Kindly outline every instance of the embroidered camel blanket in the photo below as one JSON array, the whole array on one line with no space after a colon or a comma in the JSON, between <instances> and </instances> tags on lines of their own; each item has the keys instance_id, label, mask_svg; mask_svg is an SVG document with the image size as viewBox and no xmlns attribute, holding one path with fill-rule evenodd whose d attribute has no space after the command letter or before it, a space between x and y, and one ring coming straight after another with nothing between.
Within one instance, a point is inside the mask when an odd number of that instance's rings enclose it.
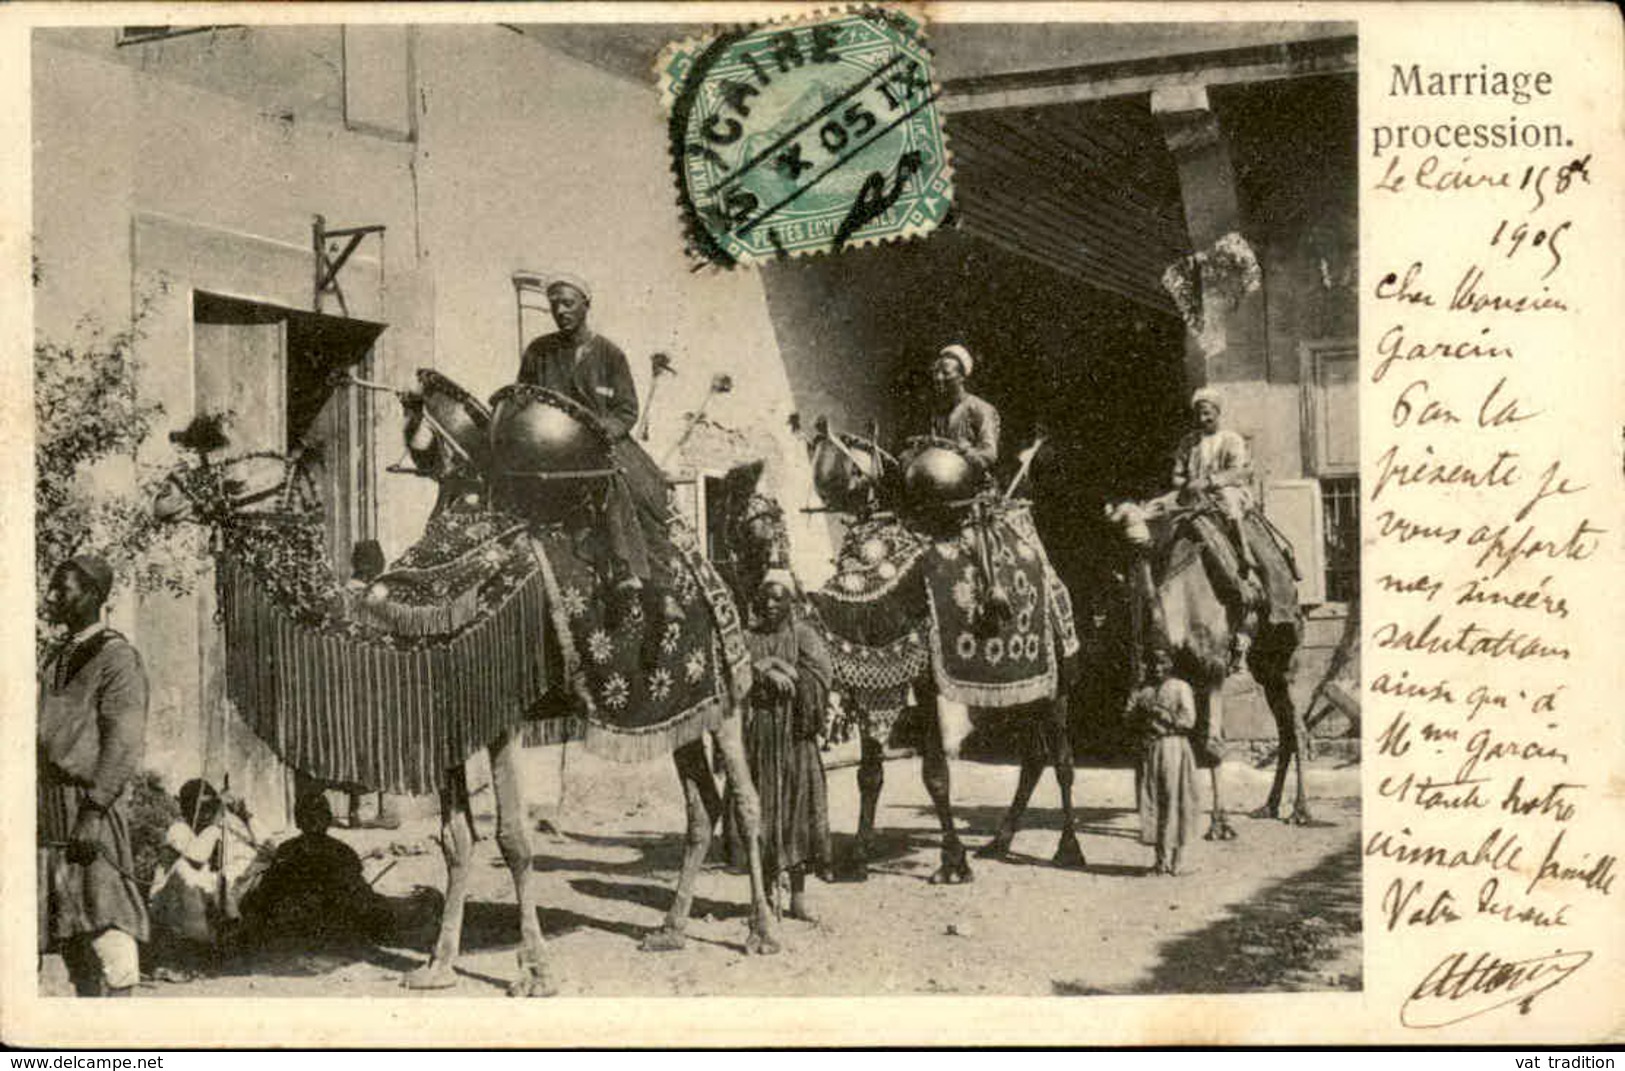
<instances>
[{"instance_id":1,"label":"embroidered camel blanket","mask_svg":"<svg viewBox=\"0 0 1625 1071\"><path fill-rule=\"evenodd\" d=\"M533 535L555 630L570 637L570 650L563 652L562 677L574 702L569 714L569 736L583 736L590 751L621 761L641 761L664 754L714 728L749 694L750 668L739 613L721 576L700 553L694 532L679 518L670 523L671 541L651 546L651 553L662 558L670 578L670 593L684 611L682 621L666 621L651 609L635 620L612 622L610 592L600 586L593 562L597 554L585 548L577 535L556 527L538 530Z\"/></svg>"},{"instance_id":2,"label":"embroidered camel blanket","mask_svg":"<svg viewBox=\"0 0 1625 1071\"><path fill-rule=\"evenodd\" d=\"M659 755L713 727L749 688L748 658L735 605L685 527L657 552L667 555L684 620L608 628L605 598L573 535L559 528L532 530L507 516L479 510L449 511L434 517L420 542L363 591L341 589L323 561L320 525L307 517L252 521L228 537L217 575L227 654L227 694L248 724L290 764L317 778L407 793L436 792L446 770L461 763L503 731L523 727L529 740L551 742L584 737L589 748L615 759L638 760Z\"/></svg>"},{"instance_id":3,"label":"embroidered camel blanket","mask_svg":"<svg viewBox=\"0 0 1625 1071\"><path fill-rule=\"evenodd\" d=\"M851 694L858 707L901 708L907 687L929 664L941 695L951 700L981 707L1008 707L1053 696L1062 664L1074 657L1079 648L1069 594L1051 567L1026 507L1013 505L994 512L988 524L967 523L951 534L936 536L909 529L894 519L855 525L842 545L834 578L811 598L830 639L838 686ZM989 614L990 595L996 587L1006 593L1008 613Z\"/></svg>"}]
</instances>

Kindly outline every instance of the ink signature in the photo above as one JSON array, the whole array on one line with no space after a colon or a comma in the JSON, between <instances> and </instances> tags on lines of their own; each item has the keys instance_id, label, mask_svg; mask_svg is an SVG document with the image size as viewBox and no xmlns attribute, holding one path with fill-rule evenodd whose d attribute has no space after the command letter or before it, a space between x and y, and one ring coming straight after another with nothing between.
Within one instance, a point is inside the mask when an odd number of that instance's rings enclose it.
<instances>
[{"instance_id":1,"label":"ink signature","mask_svg":"<svg viewBox=\"0 0 1625 1071\"><path fill-rule=\"evenodd\" d=\"M1569 978L1593 957L1590 951L1558 952L1551 955L1507 962L1491 953L1456 952L1445 957L1429 971L1400 1008L1400 1021L1404 1026L1417 1029L1440 1027L1460 1022L1515 1002L1523 1015L1529 1013L1536 998Z\"/></svg>"}]
</instances>

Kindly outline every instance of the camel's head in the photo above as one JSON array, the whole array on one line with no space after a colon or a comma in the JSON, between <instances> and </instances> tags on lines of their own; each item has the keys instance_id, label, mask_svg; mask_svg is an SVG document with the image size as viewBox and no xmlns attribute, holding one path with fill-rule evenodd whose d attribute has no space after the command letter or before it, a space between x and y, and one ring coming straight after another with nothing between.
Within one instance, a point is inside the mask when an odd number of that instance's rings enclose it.
<instances>
[{"instance_id":1,"label":"camel's head","mask_svg":"<svg viewBox=\"0 0 1625 1071\"><path fill-rule=\"evenodd\" d=\"M170 473L159 488L153 504L153 515L159 522L174 523L192 520L196 514L194 506L196 500L194 472L190 466L183 466Z\"/></svg>"},{"instance_id":2,"label":"camel's head","mask_svg":"<svg viewBox=\"0 0 1625 1071\"><path fill-rule=\"evenodd\" d=\"M216 525L237 516L273 513L307 512L319 506L319 499L306 468L312 459L309 451L303 450L289 457L267 451L214 461L206 455L176 467L164 481L153 503L153 514L158 520L171 523L188 522Z\"/></svg>"},{"instance_id":3,"label":"camel's head","mask_svg":"<svg viewBox=\"0 0 1625 1071\"><path fill-rule=\"evenodd\" d=\"M1148 511L1140 504L1131 500L1106 505L1105 516L1108 522L1117 526L1130 545L1138 550L1148 549L1152 544L1152 536Z\"/></svg>"},{"instance_id":4,"label":"camel's head","mask_svg":"<svg viewBox=\"0 0 1625 1071\"><path fill-rule=\"evenodd\" d=\"M776 499L758 489L763 467L761 460L734 467L723 479L717 509L723 519L720 531L722 545L717 556L719 565L739 597L749 599L762 574L769 568L788 567L790 561L788 528L783 509Z\"/></svg>"},{"instance_id":5,"label":"camel's head","mask_svg":"<svg viewBox=\"0 0 1625 1071\"><path fill-rule=\"evenodd\" d=\"M448 472L450 460L449 451L442 446L440 436L427 416L423 404L422 396L417 394L404 394L401 399L403 410L403 437L414 468L419 473L435 479Z\"/></svg>"},{"instance_id":6,"label":"camel's head","mask_svg":"<svg viewBox=\"0 0 1625 1071\"><path fill-rule=\"evenodd\" d=\"M431 369L420 369L417 374L418 390L399 394L403 410L403 436L416 473L439 481L482 479L489 465L490 409L469 392L447 377Z\"/></svg>"},{"instance_id":7,"label":"camel's head","mask_svg":"<svg viewBox=\"0 0 1625 1071\"><path fill-rule=\"evenodd\" d=\"M758 460L734 467L724 476L722 511L727 520L726 538L731 541L742 541L753 546L780 546L788 542L783 510L776 499L758 490L765 463Z\"/></svg>"}]
</instances>

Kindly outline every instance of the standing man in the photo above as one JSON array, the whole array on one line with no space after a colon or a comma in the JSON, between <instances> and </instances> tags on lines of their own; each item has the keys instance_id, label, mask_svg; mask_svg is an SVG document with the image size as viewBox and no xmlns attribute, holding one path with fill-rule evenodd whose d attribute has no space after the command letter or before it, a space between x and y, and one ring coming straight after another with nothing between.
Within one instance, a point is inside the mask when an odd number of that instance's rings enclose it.
<instances>
[{"instance_id":1,"label":"standing man","mask_svg":"<svg viewBox=\"0 0 1625 1071\"><path fill-rule=\"evenodd\" d=\"M79 995L128 996L139 981L138 941L148 940L149 922L142 890L137 885L126 814L128 784L141 764L148 704L148 682L135 647L101 621L101 609L112 586L112 571L105 561L93 555L78 555L55 569L46 596L46 615L68 633L44 661L39 680L37 759L38 778L39 932L41 954L60 950Z\"/></svg>"},{"instance_id":2,"label":"standing man","mask_svg":"<svg viewBox=\"0 0 1625 1071\"><path fill-rule=\"evenodd\" d=\"M818 742L827 729L829 691L833 673L828 647L818 630L800 618L796 608L796 582L787 569L768 569L755 594L756 618L745 638L754 667L751 709L744 732L748 764L760 797L762 853L765 879L771 887L780 872L788 875L790 890L789 917L816 923L806 899L805 882L809 868L827 876L831 861L826 778Z\"/></svg>"},{"instance_id":3,"label":"standing man","mask_svg":"<svg viewBox=\"0 0 1625 1071\"><path fill-rule=\"evenodd\" d=\"M665 541L670 513L668 487L662 470L630 436L639 414L637 393L626 357L617 345L592 331L587 324L592 292L586 281L574 276L560 275L550 281L545 292L558 331L534 339L523 352L518 380L568 396L590 411L609 440L620 474L610 478L604 514L611 575L626 613L640 613L642 591L662 566L650 553L651 542ZM662 616L669 621L682 621L682 608L666 593L661 602Z\"/></svg>"},{"instance_id":4,"label":"standing man","mask_svg":"<svg viewBox=\"0 0 1625 1071\"><path fill-rule=\"evenodd\" d=\"M978 475L986 477L998 460L1000 421L998 410L990 403L965 389L965 381L972 373L974 361L967 348L959 344L949 344L940 350L932 365L933 400L930 425L931 435L956 442L978 469Z\"/></svg>"}]
</instances>

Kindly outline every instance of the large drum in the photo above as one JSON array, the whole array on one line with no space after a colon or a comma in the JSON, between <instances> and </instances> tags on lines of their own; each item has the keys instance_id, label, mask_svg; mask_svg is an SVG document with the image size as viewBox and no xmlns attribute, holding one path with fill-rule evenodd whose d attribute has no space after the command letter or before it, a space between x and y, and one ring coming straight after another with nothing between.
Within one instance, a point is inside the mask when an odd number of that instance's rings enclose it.
<instances>
[{"instance_id":1,"label":"large drum","mask_svg":"<svg viewBox=\"0 0 1625 1071\"><path fill-rule=\"evenodd\" d=\"M863 514L884 504L895 479L895 461L869 442L852 436L842 435L838 443L827 435L819 439L813 450L811 461L814 486L825 505L838 512Z\"/></svg>"},{"instance_id":2,"label":"large drum","mask_svg":"<svg viewBox=\"0 0 1625 1071\"><path fill-rule=\"evenodd\" d=\"M956 513L970 502L981 488L983 481L979 469L957 444L950 440L933 437L921 437L910 440L902 459L903 504L907 511L915 515L934 516Z\"/></svg>"},{"instance_id":3,"label":"large drum","mask_svg":"<svg viewBox=\"0 0 1625 1071\"><path fill-rule=\"evenodd\" d=\"M417 437L409 432L409 446L415 467L422 472L440 471L431 452L436 449L449 451L454 465L467 468L471 474L483 475L489 470L491 411L482 402L449 378L431 369L419 369L417 373L421 411L419 418L434 433L431 447L417 449Z\"/></svg>"},{"instance_id":4,"label":"large drum","mask_svg":"<svg viewBox=\"0 0 1625 1071\"><path fill-rule=\"evenodd\" d=\"M551 523L573 518L588 506L615 470L610 441L587 410L565 395L527 384L512 384L494 395L490 442L494 504L536 521Z\"/></svg>"}]
</instances>

